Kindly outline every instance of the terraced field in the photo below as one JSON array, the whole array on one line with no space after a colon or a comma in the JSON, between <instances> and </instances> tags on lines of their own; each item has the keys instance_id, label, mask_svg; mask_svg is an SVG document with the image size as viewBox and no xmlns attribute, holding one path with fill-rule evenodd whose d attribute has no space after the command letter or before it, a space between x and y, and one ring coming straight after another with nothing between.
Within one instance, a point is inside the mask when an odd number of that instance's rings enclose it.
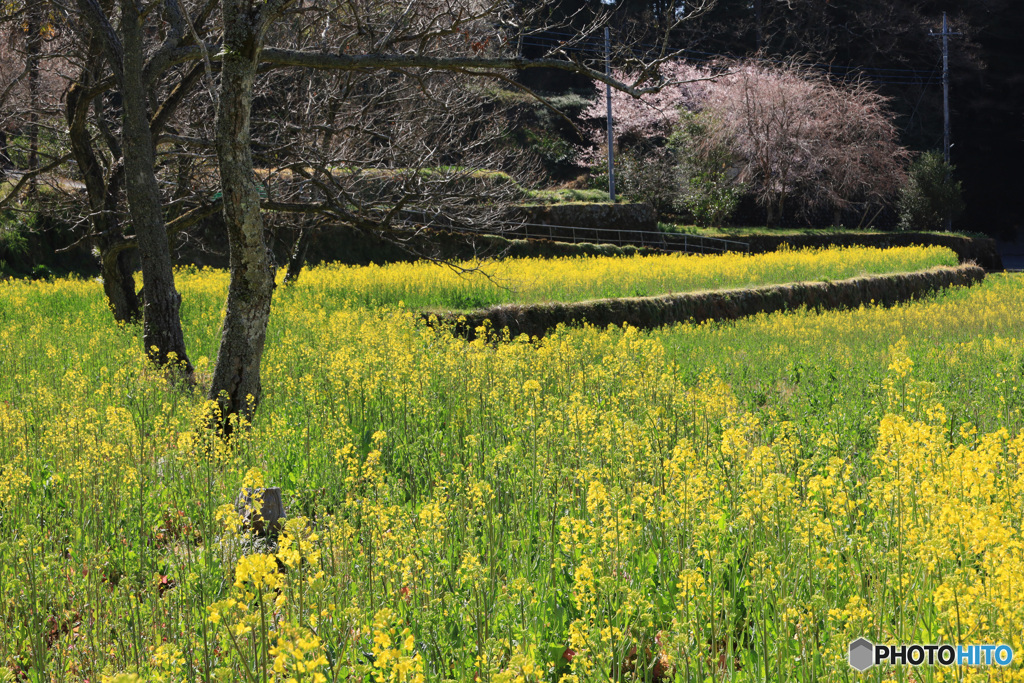
<instances>
[{"instance_id":1,"label":"terraced field","mask_svg":"<svg viewBox=\"0 0 1024 683\"><path fill-rule=\"evenodd\" d=\"M206 426L202 394L174 386L142 357L138 329L114 325L95 281L0 282L0 664L26 680L267 681L833 681L860 678L847 664L847 645L861 635L876 643L1007 643L1021 656L1024 613L1015 593L1023 581L1024 427L1024 277L990 274L983 284L888 309L772 314L724 324L678 325L660 330L564 328L538 342L467 342L422 324L417 306L441 304L464 279L439 273L436 288L414 269L315 269L276 296L264 366L264 401L254 423L226 442ZM222 272L179 272L187 339L201 386L211 370L227 281ZM501 273L538 297L584 295L562 263L507 263ZM241 487L281 487L289 522L274 543L246 528L257 503L235 505ZM1016 680L1021 668L873 668L871 680ZM839 278L852 254L825 252L807 258L815 278ZM879 253L887 272L935 265L936 254ZM694 276L694 286L710 287L741 271L736 257L715 274ZM605 266L612 273L657 268L639 260Z\"/></svg>"}]
</instances>

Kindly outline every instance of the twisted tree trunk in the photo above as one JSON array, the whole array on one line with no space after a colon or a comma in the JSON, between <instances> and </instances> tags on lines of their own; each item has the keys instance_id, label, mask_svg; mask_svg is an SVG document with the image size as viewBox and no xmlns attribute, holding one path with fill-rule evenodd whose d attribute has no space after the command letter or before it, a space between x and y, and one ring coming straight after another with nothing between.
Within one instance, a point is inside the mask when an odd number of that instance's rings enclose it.
<instances>
[{"instance_id":1,"label":"twisted tree trunk","mask_svg":"<svg viewBox=\"0 0 1024 683\"><path fill-rule=\"evenodd\" d=\"M90 215L96 248L99 252L104 291L111 311L118 322L136 322L143 317L130 263L130 247L120 244L122 236L117 214L117 197L123 177L123 165L114 171L109 179L105 179L103 171L96 157L86 125L89 103L82 83L73 83L66 93L66 112L71 150L84 180L91 211ZM87 74L83 73L81 80L86 82Z\"/></svg>"},{"instance_id":2,"label":"twisted tree trunk","mask_svg":"<svg viewBox=\"0 0 1024 683\"><path fill-rule=\"evenodd\" d=\"M139 298L135 290L135 282L131 265L131 249L127 248L109 249L101 250L101 269L104 291L107 301L116 321L127 323L137 323L142 317Z\"/></svg>"},{"instance_id":3,"label":"twisted tree trunk","mask_svg":"<svg viewBox=\"0 0 1024 683\"><path fill-rule=\"evenodd\" d=\"M221 340L209 396L220 406L222 420L235 413L250 420L261 398L260 368L274 287L274 270L266 241L251 153L250 118L253 89L263 36L264 17L242 0L223 0L222 6L225 29L216 140L223 194L223 207L229 242L230 280L226 311Z\"/></svg>"},{"instance_id":4,"label":"twisted tree trunk","mask_svg":"<svg viewBox=\"0 0 1024 683\"><path fill-rule=\"evenodd\" d=\"M80 13L91 26L96 40L101 43L122 95L124 179L131 220L142 263L144 297L143 340L145 351L154 362L164 365L172 361L191 379L193 369L187 355L179 315L181 298L175 287L169 241L155 169L155 146L148 113L148 98L144 74L146 59L143 24L139 7L134 0L121 0L120 38L97 0L76 0Z\"/></svg>"},{"instance_id":5,"label":"twisted tree trunk","mask_svg":"<svg viewBox=\"0 0 1024 683\"><path fill-rule=\"evenodd\" d=\"M125 179L131 218L142 262L144 296L143 339L146 352L152 360L162 365L174 358L189 376L192 370L186 351L179 315L181 298L175 287L170 248L155 171L155 152L147 110L147 95L144 83L143 70L146 53L144 43L142 22L135 0L123 0L121 4L123 40L124 44L122 86L123 103Z\"/></svg>"}]
</instances>

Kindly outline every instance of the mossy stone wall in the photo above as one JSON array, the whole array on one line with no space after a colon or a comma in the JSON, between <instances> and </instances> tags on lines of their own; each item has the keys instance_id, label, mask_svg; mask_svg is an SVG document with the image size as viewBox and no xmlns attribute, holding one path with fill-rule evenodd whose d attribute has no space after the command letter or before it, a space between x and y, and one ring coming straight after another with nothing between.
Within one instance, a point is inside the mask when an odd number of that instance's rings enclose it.
<instances>
[{"instance_id":1,"label":"mossy stone wall","mask_svg":"<svg viewBox=\"0 0 1024 683\"><path fill-rule=\"evenodd\" d=\"M891 305L920 298L934 291L953 286L970 286L985 279L985 270L975 264L954 267L938 267L910 273L858 277L834 282L804 282L739 289L692 292L649 297L605 299L570 303L524 304L507 304L466 313L452 312L426 312L422 315L431 324L451 327L459 335L475 339L481 326L501 333L507 328L511 339L523 334L533 337L542 337L559 324L576 325L586 323L596 326L623 325L647 329L678 323L732 320L760 313L793 310L803 307L828 310L856 308L862 305Z\"/></svg>"}]
</instances>

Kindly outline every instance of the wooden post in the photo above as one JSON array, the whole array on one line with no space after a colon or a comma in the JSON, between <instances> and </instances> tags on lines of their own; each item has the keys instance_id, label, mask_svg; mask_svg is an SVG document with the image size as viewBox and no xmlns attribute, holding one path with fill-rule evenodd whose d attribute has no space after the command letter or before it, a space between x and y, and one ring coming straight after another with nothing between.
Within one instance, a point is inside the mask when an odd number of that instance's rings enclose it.
<instances>
[{"instance_id":1,"label":"wooden post","mask_svg":"<svg viewBox=\"0 0 1024 683\"><path fill-rule=\"evenodd\" d=\"M263 489L242 489L236 502L236 507L245 519L245 525L258 536L263 537L282 528L285 515L280 487L271 487ZM252 509L254 498L263 497L259 513Z\"/></svg>"}]
</instances>

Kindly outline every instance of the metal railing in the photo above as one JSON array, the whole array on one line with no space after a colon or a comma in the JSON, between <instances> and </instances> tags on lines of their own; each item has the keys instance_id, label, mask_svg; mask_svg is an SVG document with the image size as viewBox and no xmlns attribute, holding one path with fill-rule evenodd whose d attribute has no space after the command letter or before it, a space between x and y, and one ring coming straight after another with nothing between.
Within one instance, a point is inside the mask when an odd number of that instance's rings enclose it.
<instances>
[{"instance_id":1,"label":"metal railing","mask_svg":"<svg viewBox=\"0 0 1024 683\"><path fill-rule=\"evenodd\" d=\"M459 226L435 226L442 229L463 234L542 239L558 242L579 244L584 243L607 244L617 246L634 246L672 252L699 253L751 252L749 243L735 240L684 233L672 233L659 231L571 226L543 223L507 222L507 229L489 230Z\"/></svg>"}]
</instances>

